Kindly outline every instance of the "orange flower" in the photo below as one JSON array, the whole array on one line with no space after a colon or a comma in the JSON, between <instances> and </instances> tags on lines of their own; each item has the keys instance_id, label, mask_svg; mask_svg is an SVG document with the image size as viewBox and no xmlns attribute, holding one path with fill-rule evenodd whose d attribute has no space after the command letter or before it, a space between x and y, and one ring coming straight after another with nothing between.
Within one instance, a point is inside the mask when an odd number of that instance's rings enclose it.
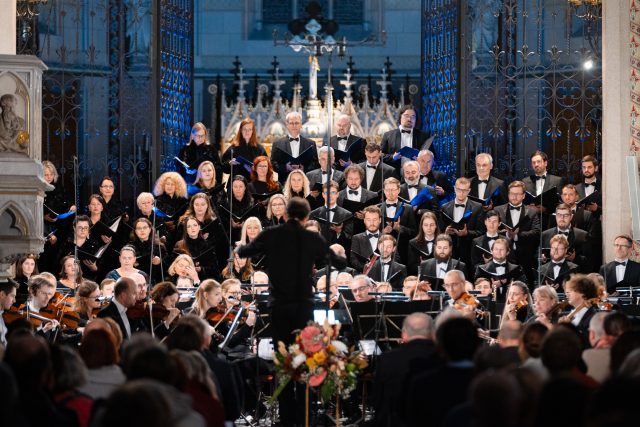
<instances>
[{"instance_id":1,"label":"orange flower","mask_svg":"<svg viewBox=\"0 0 640 427\"><path fill-rule=\"evenodd\" d=\"M319 365L323 364L326 360L326 354L322 351L318 352L316 352L313 356L313 360Z\"/></svg>"}]
</instances>

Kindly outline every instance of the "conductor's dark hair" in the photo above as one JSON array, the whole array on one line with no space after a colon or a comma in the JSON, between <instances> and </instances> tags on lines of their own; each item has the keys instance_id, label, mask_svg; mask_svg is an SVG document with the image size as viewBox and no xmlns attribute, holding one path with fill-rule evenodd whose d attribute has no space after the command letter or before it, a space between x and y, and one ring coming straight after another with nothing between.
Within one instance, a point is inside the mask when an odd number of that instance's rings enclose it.
<instances>
[{"instance_id":1,"label":"conductor's dark hair","mask_svg":"<svg viewBox=\"0 0 640 427\"><path fill-rule=\"evenodd\" d=\"M293 197L288 203L287 207L287 211L288 217L298 220L302 220L308 217L311 211L310 206L307 200L299 197Z\"/></svg>"}]
</instances>

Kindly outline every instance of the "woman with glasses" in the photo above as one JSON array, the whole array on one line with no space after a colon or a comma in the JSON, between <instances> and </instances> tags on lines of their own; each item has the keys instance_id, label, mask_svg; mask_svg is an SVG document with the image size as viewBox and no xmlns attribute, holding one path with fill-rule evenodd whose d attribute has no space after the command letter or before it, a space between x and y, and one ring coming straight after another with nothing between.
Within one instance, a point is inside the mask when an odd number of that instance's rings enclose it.
<instances>
[{"instance_id":1,"label":"woman with glasses","mask_svg":"<svg viewBox=\"0 0 640 427\"><path fill-rule=\"evenodd\" d=\"M119 199L114 197L115 189L114 181L109 176L104 176L100 184L99 193L103 200L104 210L103 208L104 223L110 223L125 213L124 205Z\"/></svg>"},{"instance_id":2,"label":"woman with glasses","mask_svg":"<svg viewBox=\"0 0 640 427\"><path fill-rule=\"evenodd\" d=\"M208 130L203 123L197 122L192 126L189 143L182 147L178 155L178 159L175 164L177 170L182 177L190 183L194 181L195 174L200 164L206 161L211 161L215 169L216 181L220 182L222 178L222 169L220 159L216 148L210 143Z\"/></svg>"},{"instance_id":3,"label":"woman with glasses","mask_svg":"<svg viewBox=\"0 0 640 427\"><path fill-rule=\"evenodd\" d=\"M262 145L258 142L254 121L247 117L241 122L236 135L230 145L224 153L222 157L222 168L224 172L231 175L231 167L233 164L233 176L240 174L249 180L251 172L250 167L238 160L239 157L255 164L254 159L260 156L266 156L266 151Z\"/></svg>"},{"instance_id":4,"label":"woman with glasses","mask_svg":"<svg viewBox=\"0 0 640 427\"><path fill-rule=\"evenodd\" d=\"M285 196L281 194L275 194L270 198L267 206L266 215L266 219L263 224L265 228L282 224L287 221L286 209L286 205L287 205Z\"/></svg>"},{"instance_id":5,"label":"woman with glasses","mask_svg":"<svg viewBox=\"0 0 640 427\"><path fill-rule=\"evenodd\" d=\"M147 218L138 218L133 225L133 230L131 234L130 245L134 247L137 253L137 266L148 274L151 272L151 284L161 282L163 277L162 273L163 266L167 258L167 251L165 246L156 235L156 231L153 229L152 224Z\"/></svg>"},{"instance_id":6,"label":"woman with glasses","mask_svg":"<svg viewBox=\"0 0 640 427\"><path fill-rule=\"evenodd\" d=\"M98 285L94 282L86 280L82 282L77 288L73 305L73 311L77 313L80 320L79 325L80 327L84 327L88 321L95 318L98 310L102 307L101 297L101 293Z\"/></svg>"}]
</instances>

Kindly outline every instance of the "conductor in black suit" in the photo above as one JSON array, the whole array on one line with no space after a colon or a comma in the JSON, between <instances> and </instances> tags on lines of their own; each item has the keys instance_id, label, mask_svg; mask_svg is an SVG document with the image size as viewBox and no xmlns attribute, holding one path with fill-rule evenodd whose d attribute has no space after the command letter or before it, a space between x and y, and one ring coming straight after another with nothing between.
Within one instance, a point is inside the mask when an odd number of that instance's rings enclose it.
<instances>
[{"instance_id":1,"label":"conductor in black suit","mask_svg":"<svg viewBox=\"0 0 640 427\"><path fill-rule=\"evenodd\" d=\"M373 383L372 404L375 413L374 426L382 426L399 425L401 415L407 395L406 385L414 375L440 366L442 362L438 355L433 341L434 329L432 318L426 314L417 312L409 315L403 321L401 334L402 344L392 350L381 355L378 360L375 371Z\"/></svg>"},{"instance_id":2,"label":"conductor in black suit","mask_svg":"<svg viewBox=\"0 0 640 427\"><path fill-rule=\"evenodd\" d=\"M334 166L337 170L342 171L352 164L357 164L365 160L364 149L366 145L366 141L362 138L350 133L351 127L351 120L349 115L345 114L341 114L336 121L336 127L337 135L330 137L330 145L334 150L347 151L355 144L360 145L361 148L354 150L351 155L349 161L339 160L334 158Z\"/></svg>"},{"instance_id":3,"label":"conductor in black suit","mask_svg":"<svg viewBox=\"0 0 640 427\"><path fill-rule=\"evenodd\" d=\"M390 283L393 289L397 291L402 291L403 282L407 274L406 266L393 260L396 250L396 240L393 236L384 234L378 239L378 250L380 254L380 258L375 262L367 274L371 279L377 282L386 282Z\"/></svg>"},{"instance_id":4,"label":"conductor in black suit","mask_svg":"<svg viewBox=\"0 0 640 427\"><path fill-rule=\"evenodd\" d=\"M491 197L489 204L483 204L483 209L485 212L491 210L495 206L499 206L507 202L504 181L490 175L493 168L493 161L492 156L488 153L480 153L475 157L476 175L471 180L471 188L469 196L485 200Z\"/></svg>"},{"instance_id":5,"label":"conductor in black suit","mask_svg":"<svg viewBox=\"0 0 640 427\"><path fill-rule=\"evenodd\" d=\"M286 119L286 125L288 133L287 137L274 141L271 152L271 161L274 168L278 173L278 179L281 184L284 184L290 172L294 169L302 169L306 172L317 168L319 164L315 142L300 135L302 124L302 118L300 113L294 111L287 114ZM288 163L284 154L288 154L295 158L302 154L306 149L313 147L312 155L311 159L301 164L294 164Z\"/></svg>"},{"instance_id":6,"label":"conductor in black suit","mask_svg":"<svg viewBox=\"0 0 640 427\"><path fill-rule=\"evenodd\" d=\"M127 309L135 306L137 295L137 286L134 280L128 277L121 277L116 283L114 290L114 296L110 303L96 315L99 319L109 317L116 321L120 327L124 338L126 339L130 338L132 329L126 314Z\"/></svg>"},{"instance_id":7,"label":"conductor in black suit","mask_svg":"<svg viewBox=\"0 0 640 427\"><path fill-rule=\"evenodd\" d=\"M281 341L288 345L294 341L293 330L302 329L313 316L313 289L312 270L315 262L330 257L338 268L345 266L347 261L338 257L331 251L324 238L319 234L305 229L304 226L309 219L310 207L306 200L295 197L289 201L287 208L288 221L284 224L265 229L250 243L237 249L238 255L243 258L264 255L266 268L271 281L269 303L271 314L271 325L274 343ZM302 424L304 415L304 399L304 389L300 386L295 394L293 381L284 389L279 398L280 419L283 425Z\"/></svg>"},{"instance_id":8,"label":"conductor in black suit","mask_svg":"<svg viewBox=\"0 0 640 427\"><path fill-rule=\"evenodd\" d=\"M410 147L418 150L430 148L431 142L427 142L428 138L427 134L415 128L416 120L416 109L411 105L405 105L399 111L399 119L400 125L398 129L388 131L382 136L381 147L384 154L384 162L394 167L398 176L402 165L402 160L398 152L404 147ZM415 158L408 160L417 160Z\"/></svg>"},{"instance_id":9,"label":"conductor in black suit","mask_svg":"<svg viewBox=\"0 0 640 427\"><path fill-rule=\"evenodd\" d=\"M621 287L640 286L640 264L629 259L629 256L633 247L633 241L631 237L627 235L617 235L614 240L614 249L615 257L614 261L608 263L602 266L599 272L605 279L608 294L609 293L614 293L617 287Z\"/></svg>"}]
</instances>

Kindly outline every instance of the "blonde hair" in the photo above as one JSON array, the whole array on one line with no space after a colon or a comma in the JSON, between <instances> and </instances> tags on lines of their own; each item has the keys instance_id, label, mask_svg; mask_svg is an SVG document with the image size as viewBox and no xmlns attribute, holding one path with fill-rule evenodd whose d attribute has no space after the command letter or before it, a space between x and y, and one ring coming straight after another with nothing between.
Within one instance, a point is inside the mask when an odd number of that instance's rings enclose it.
<instances>
[{"instance_id":1,"label":"blonde hair","mask_svg":"<svg viewBox=\"0 0 640 427\"><path fill-rule=\"evenodd\" d=\"M284 214L282 215L286 215L287 200L285 196L282 194L274 194L274 195L270 197L267 208L266 215L267 219L271 219L273 215L272 210L272 204L275 199L281 199L284 203Z\"/></svg>"},{"instance_id":2,"label":"blonde hair","mask_svg":"<svg viewBox=\"0 0 640 427\"><path fill-rule=\"evenodd\" d=\"M212 188L216 186L216 172L214 164L210 161L209 160L202 162L198 167L196 177L194 184L196 186L198 186L206 188ZM202 170L204 166L205 166L208 165L212 168L213 172L212 179L212 183L210 187L205 187L204 183L202 180Z\"/></svg>"},{"instance_id":3,"label":"blonde hair","mask_svg":"<svg viewBox=\"0 0 640 427\"><path fill-rule=\"evenodd\" d=\"M136 203L139 208L140 203L141 203L146 200L151 200L153 203L154 199L154 195L148 192L141 192L138 196L136 200Z\"/></svg>"},{"instance_id":4,"label":"blonde hair","mask_svg":"<svg viewBox=\"0 0 640 427\"><path fill-rule=\"evenodd\" d=\"M176 172L164 172L158 179L155 184L154 188L153 193L156 197L164 194L164 188L166 180L173 180L175 187L175 196L183 198L186 198L188 195L186 182L180 174Z\"/></svg>"},{"instance_id":5,"label":"blonde hair","mask_svg":"<svg viewBox=\"0 0 640 427\"><path fill-rule=\"evenodd\" d=\"M292 177L297 174L301 176L303 180L303 194L305 198L309 195L310 191L310 184L308 178L302 170L296 169L290 173L285 182L283 193L284 196L287 201L292 198L292 191L290 182Z\"/></svg>"},{"instance_id":6,"label":"blonde hair","mask_svg":"<svg viewBox=\"0 0 640 427\"><path fill-rule=\"evenodd\" d=\"M221 287L220 283L213 279L205 279L200 285L197 289L195 293L195 298L192 304L191 312L200 318L204 318L207 310L205 308L205 295L210 292Z\"/></svg>"},{"instance_id":7,"label":"blonde hair","mask_svg":"<svg viewBox=\"0 0 640 427\"><path fill-rule=\"evenodd\" d=\"M262 225L260 220L256 217L253 217L253 216L246 219L242 226L241 232L240 245L245 245L249 243L247 239L247 233L246 231L248 226L252 223L257 223L257 224L262 232Z\"/></svg>"},{"instance_id":8,"label":"blonde hair","mask_svg":"<svg viewBox=\"0 0 640 427\"><path fill-rule=\"evenodd\" d=\"M208 128L207 130L206 126L201 122L197 122L192 126L190 134L190 140L188 144L195 143L195 141L192 136L195 133L199 130L203 130L205 134L205 140L203 144L208 145L210 145Z\"/></svg>"},{"instance_id":9,"label":"blonde hair","mask_svg":"<svg viewBox=\"0 0 640 427\"><path fill-rule=\"evenodd\" d=\"M176 275L175 267L177 263L184 260L185 261L191 266L189 267L195 268L195 265L193 260L190 255L182 254L176 257L176 258L169 267L168 270L169 275L173 276Z\"/></svg>"},{"instance_id":10,"label":"blonde hair","mask_svg":"<svg viewBox=\"0 0 640 427\"><path fill-rule=\"evenodd\" d=\"M51 181L56 184L59 177L59 175L55 166L52 162L48 160L44 160L43 162L42 160L43 171L47 169L48 169L52 172L53 176L53 180Z\"/></svg>"}]
</instances>

